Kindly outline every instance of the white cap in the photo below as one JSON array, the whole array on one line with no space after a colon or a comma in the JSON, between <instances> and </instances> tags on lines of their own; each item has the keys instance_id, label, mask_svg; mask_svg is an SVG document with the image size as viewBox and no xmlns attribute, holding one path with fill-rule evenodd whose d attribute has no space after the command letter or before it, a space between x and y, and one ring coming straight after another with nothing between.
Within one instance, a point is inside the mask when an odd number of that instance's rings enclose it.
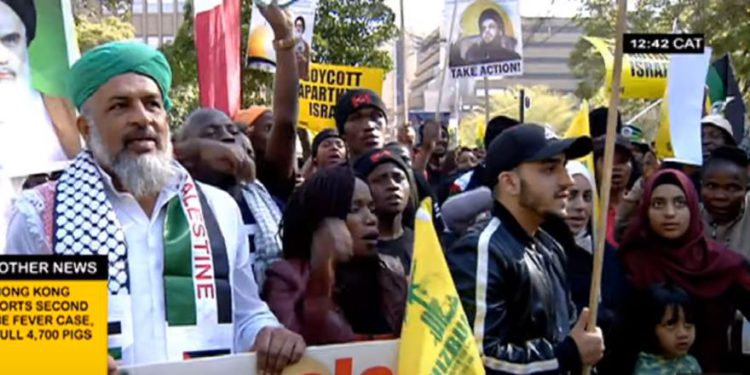
<instances>
[{"instance_id":1,"label":"white cap","mask_svg":"<svg viewBox=\"0 0 750 375\"><path fill-rule=\"evenodd\" d=\"M734 140L734 136L732 127L728 120L723 116L718 114L706 115L701 121L701 124L707 124L715 126L725 131L729 135L732 140Z\"/></svg>"}]
</instances>

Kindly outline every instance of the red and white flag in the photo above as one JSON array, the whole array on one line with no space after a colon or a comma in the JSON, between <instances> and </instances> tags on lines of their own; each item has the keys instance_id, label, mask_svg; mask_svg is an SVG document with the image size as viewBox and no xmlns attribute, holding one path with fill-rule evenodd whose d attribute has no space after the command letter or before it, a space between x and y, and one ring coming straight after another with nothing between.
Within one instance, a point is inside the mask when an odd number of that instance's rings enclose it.
<instances>
[{"instance_id":1,"label":"red and white flag","mask_svg":"<svg viewBox=\"0 0 750 375\"><path fill-rule=\"evenodd\" d=\"M198 69L201 106L215 108L223 111L231 117L240 109L241 91L241 70L240 59L241 15L240 0L194 0L195 28L195 41L198 60Z\"/></svg>"}]
</instances>

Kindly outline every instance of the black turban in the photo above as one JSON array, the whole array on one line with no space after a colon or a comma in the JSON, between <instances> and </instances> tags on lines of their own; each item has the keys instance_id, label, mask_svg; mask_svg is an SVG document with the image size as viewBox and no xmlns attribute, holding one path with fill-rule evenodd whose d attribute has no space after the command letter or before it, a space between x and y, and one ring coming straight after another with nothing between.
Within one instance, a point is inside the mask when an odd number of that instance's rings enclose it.
<instances>
[{"instance_id":1,"label":"black turban","mask_svg":"<svg viewBox=\"0 0 750 375\"><path fill-rule=\"evenodd\" d=\"M491 8L487 8L481 13L479 17L479 26L481 31L482 24L485 20L490 19L496 22L500 30L504 32L504 23L499 13L495 10Z\"/></svg>"},{"instance_id":2,"label":"black turban","mask_svg":"<svg viewBox=\"0 0 750 375\"><path fill-rule=\"evenodd\" d=\"M0 0L11 8L22 21L26 30L26 40L28 46L35 37L36 27L36 11L34 3L34 0Z\"/></svg>"}]
</instances>

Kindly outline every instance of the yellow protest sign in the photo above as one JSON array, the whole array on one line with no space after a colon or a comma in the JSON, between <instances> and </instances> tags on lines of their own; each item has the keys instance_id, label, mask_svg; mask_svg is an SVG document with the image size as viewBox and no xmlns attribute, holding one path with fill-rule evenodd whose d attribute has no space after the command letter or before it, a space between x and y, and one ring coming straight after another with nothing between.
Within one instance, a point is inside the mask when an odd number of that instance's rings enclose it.
<instances>
[{"instance_id":1,"label":"yellow protest sign","mask_svg":"<svg viewBox=\"0 0 750 375\"><path fill-rule=\"evenodd\" d=\"M626 99L657 99L663 97L666 87L669 64L669 56L664 54L625 54L622 61L623 65L621 81L621 98ZM606 90L611 93L614 58L614 40L594 37L583 37L591 43L604 60L606 71Z\"/></svg>"},{"instance_id":2,"label":"yellow protest sign","mask_svg":"<svg viewBox=\"0 0 750 375\"><path fill-rule=\"evenodd\" d=\"M299 120L301 126L313 132L318 132L323 129L335 127L335 106L339 98L350 88L368 88L381 95L384 78L384 73L383 69L317 64L311 64L308 80L301 80L299 90Z\"/></svg>"},{"instance_id":3,"label":"yellow protest sign","mask_svg":"<svg viewBox=\"0 0 750 375\"><path fill-rule=\"evenodd\" d=\"M50 374L54 373L101 374L106 373L107 363L107 283L108 268L106 256L0 256L0 352L2 356L0 363L0 374Z\"/></svg>"}]
</instances>

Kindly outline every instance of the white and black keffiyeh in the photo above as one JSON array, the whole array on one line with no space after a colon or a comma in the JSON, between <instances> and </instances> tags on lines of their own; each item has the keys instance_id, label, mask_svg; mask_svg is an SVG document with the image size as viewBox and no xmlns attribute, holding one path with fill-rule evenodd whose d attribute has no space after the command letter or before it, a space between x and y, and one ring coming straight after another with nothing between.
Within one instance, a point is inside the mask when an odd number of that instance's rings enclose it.
<instances>
[{"instance_id":1,"label":"white and black keffiyeh","mask_svg":"<svg viewBox=\"0 0 750 375\"><path fill-rule=\"evenodd\" d=\"M58 181L55 202L53 238L54 253L64 255L107 255L109 262L109 275L108 288L111 295L128 294L129 288L127 264L127 248L124 236L114 210L106 196L100 173L89 150L80 153L68 168L63 172Z\"/></svg>"},{"instance_id":2,"label":"white and black keffiyeh","mask_svg":"<svg viewBox=\"0 0 750 375\"><path fill-rule=\"evenodd\" d=\"M281 258L282 252L281 242L279 234L279 224L281 220L281 211L278 206L264 186L258 182L243 185L243 197L247 203L255 223L245 223L251 225L249 230L251 241L253 269L257 284L262 288L265 278L265 271L272 263Z\"/></svg>"}]
</instances>

